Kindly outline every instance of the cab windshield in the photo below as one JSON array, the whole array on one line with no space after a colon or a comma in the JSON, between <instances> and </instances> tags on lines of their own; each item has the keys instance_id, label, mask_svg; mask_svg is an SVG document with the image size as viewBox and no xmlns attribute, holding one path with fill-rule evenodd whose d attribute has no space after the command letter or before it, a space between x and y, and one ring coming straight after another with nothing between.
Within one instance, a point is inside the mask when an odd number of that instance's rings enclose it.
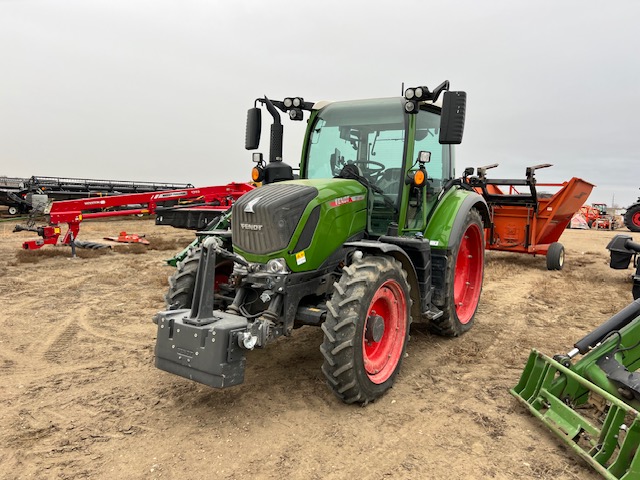
<instances>
[{"instance_id":1,"label":"cab windshield","mask_svg":"<svg viewBox=\"0 0 640 480\"><path fill-rule=\"evenodd\" d=\"M332 103L320 111L315 121L309 143L305 165L307 179L331 178L339 175L344 167L350 164L358 168L358 173L396 202L400 192L405 144L406 124L401 101L397 98L350 101Z\"/></svg>"}]
</instances>

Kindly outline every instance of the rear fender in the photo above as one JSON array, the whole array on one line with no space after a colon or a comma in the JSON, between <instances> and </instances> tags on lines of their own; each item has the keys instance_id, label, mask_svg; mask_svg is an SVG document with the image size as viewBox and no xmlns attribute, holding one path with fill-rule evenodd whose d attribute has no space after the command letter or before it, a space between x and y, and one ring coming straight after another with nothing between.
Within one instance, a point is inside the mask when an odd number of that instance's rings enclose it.
<instances>
[{"instance_id":1,"label":"rear fender","mask_svg":"<svg viewBox=\"0 0 640 480\"><path fill-rule=\"evenodd\" d=\"M412 301L411 314L414 322L421 318L421 302L419 286L416 271L413 263L404 250L397 245L376 241L366 240L345 243L345 247L353 247L366 253L375 254L383 254L391 256L400 262L403 268L407 273L407 278L410 288L410 296Z\"/></svg>"},{"instance_id":2,"label":"rear fender","mask_svg":"<svg viewBox=\"0 0 640 480\"><path fill-rule=\"evenodd\" d=\"M436 208L427 226L425 237L429 239L432 249L441 249L450 252L457 248L465 225L465 219L469 211L475 208L480 213L485 229L490 225L490 217L488 205L482 196L475 192L453 187L445 195Z\"/></svg>"},{"instance_id":3,"label":"rear fender","mask_svg":"<svg viewBox=\"0 0 640 480\"><path fill-rule=\"evenodd\" d=\"M433 304L440 307L445 304L447 293L449 287L446 283L446 273L450 260L458 248L465 226L465 222L468 212L475 208L479 213L486 228L490 223L490 216L487 204L483 197L475 192L453 187L445 195L438 205L426 229L425 236L430 241L432 257L432 281L434 288Z\"/></svg>"}]
</instances>

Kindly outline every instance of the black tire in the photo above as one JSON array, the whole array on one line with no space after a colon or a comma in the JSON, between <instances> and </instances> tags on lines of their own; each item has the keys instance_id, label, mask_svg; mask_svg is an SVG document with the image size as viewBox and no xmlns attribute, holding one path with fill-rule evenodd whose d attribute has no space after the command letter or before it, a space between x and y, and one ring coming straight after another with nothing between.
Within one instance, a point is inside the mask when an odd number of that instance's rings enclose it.
<instances>
[{"instance_id":1,"label":"black tire","mask_svg":"<svg viewBox=\"0 0 640 480\"><path fill-rule=\"evenodd\" d=\"M12 216L14 216L18 214L18 208L14 206L9 206L8 209L8 214Z\"/></svg>"},{"instance_id":2,"label":"black tire","mask_svg":"<svg viewBox=\"0 0 640 480\"><path fill-rule=\"evenodd\" d=\"M445 276L445 287L447 292L444 305L439 306L443 312L442 316L429 322L429 329L440 336L454 337L459 336L472 328L482 289L484 269L484 231L481 217L477 209L471 209L466 216L464 225L454 251L448 255ZM458 281L456 285L456 275Z\"/></svg>"},{"instance_id":3,"label":"black tire","mask_svg":"<svg viewBox=\"0 0 640 480\"><path fill-rule=\"evenodd\" d=\"M346 403L360 403L365 405L377 399L392 387L401 365L409 335L411 302L406 274L398 260L385 256L366 256L344 268L340 281L335 283L332 297L328 304L327 320L323 323L324 339L320 349L324 357L322 371L335 395Z\"/></svg>"},{"instance_id":4,"label":"black tire","mask_svg":"<svg viewBox=\"0 0 640 480\"><path fill-rule=\"evenodd\" d=\"M186 257L178 263L176 270L168 279L169 283L169 287L165 297L165 303L168 308L176 309L191 308L194 292L198 267L203 250L199 247L192 247ZM214 290L217 294L222 289L229 289L228 283L228 279L233 270L233 262L226 260L221 260L216 263L216 278ZM214 303L214 309L223 307L217 299Z\"/></svg>"},{"instance_id":5,"label":"black tire","mask_svg":"<svg viewBox=\"0 0 640 480\"><path fill-rule=\"evenodd\" d=\"M562 244L557 242L553 242L549 247L546 256L546 262L548 270L562 270L564 264L565 256L565 252L564 248Z\"/></svg>"},{"instance_id":6,"label":"black tire","mask_svg":"<svg viewBox=\"0 0 640 480\"><path fill-rule=\"evenodd\" d=\"M630 231L635 232L640 232L640 203L633 205L627 209L624 218L624 224Z\"/></svg>"}]
</instances>

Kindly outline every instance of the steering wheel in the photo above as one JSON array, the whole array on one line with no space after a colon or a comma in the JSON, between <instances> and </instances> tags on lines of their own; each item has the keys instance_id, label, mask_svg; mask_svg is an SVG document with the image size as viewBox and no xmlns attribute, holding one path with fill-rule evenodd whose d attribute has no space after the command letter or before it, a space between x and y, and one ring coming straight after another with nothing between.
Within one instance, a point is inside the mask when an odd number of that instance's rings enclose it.
<instances>
[{"instance_id":1,"label":"steering wheel","mask_svg":"<svg viewBox=\"0 0 640 480\"><path fill-rule=\"evenodd\" d=\"M366 168L368 174L377 177L386 169L386 166L380 162L368 160L369 161L358 160L348 162L357 165L361 165ZM378 168L370 169L371 164L372 165Z\"/></svg>"}]
</instances>

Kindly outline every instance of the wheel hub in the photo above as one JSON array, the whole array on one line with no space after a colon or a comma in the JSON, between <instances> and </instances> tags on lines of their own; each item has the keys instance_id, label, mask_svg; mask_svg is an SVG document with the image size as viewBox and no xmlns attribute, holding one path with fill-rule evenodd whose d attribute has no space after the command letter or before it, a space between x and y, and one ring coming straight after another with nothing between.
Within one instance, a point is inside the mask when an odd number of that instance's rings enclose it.
<instances>
[{"instance_id":1,"label":"wheel hub","mask_svg":"<svg viewBox=\"0 0 640 480\"><path fill-rule=\"evenodd\" d=\"M385 328L384 319L380 316L373 312L367 319L365 335L365 339L369 342L379 342L383 337Z\"/></svg>"}]
</instances>

